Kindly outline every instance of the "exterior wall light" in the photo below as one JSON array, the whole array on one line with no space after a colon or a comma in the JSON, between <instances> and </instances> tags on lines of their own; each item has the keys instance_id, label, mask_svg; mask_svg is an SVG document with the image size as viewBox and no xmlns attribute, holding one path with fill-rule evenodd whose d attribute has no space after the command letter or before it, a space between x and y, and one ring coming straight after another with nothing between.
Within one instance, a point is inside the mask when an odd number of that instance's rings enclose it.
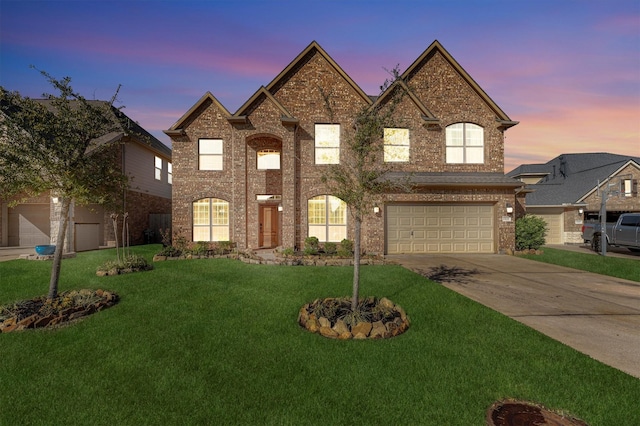
<instances>
[{"instance_id":1,"label":"exterior wall light","mask_svg":"<svg viewBox=\"0 0 640 426\"><path fill-rule=\"evenodd\" d=\"M279 204L277 208L278 211L281 212L283 211L283 207L282 204Z\"/></svg>"},{"instance_id":2,"label":"exterior wall light","mask_svg":"<svg viewBox=\"0 0 640 426\"><path fill-rule=\"evenodd\" d=\"M579 208L578 212L581 216L584 212L584 209L583 208Z\"/></svg>"},{"instance_id":3,"label":"exterior wall light","mask_svg":"<svg viewBox=\"0 0 640 426\"><path fill-rule=\"evenodd\" d=\"M508 214L512 214L513 212L513 206L509 203L507 203L506 206L506 213Z\"/></svg>"},{"instance_id":4,"label":"exterior wall light","mask_svg":"<svg viewBox=\"0 0 640 426\"><path fill-rule=\"evenodd\" d=\"M375 206L374 206L373 210L375 214L379 214L380 213L380 209L377 205Z\"/></svg>"}]
</instances>

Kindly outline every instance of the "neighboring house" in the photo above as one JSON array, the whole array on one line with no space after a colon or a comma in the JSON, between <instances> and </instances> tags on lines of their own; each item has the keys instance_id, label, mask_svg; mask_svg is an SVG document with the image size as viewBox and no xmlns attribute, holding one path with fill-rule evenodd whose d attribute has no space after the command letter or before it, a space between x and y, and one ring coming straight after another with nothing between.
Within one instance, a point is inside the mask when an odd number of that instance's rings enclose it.
<instances>
[{"instance_id":1,"label":"neighboring house","mask_svg":"<svg viewBox=\"0 0 640 426\"><path fill-rule=\"evenodd\" d=\"M607 220L613 221L623 212L640 212L640 199L638 195L638 181L640 177L640 157L629 156L606 153L578 153L574 154L563 154L544 164L523 164L506 175L526 182L526 212L544 218L548 225L547 244L581 243L581 227L584 220L597 220L603 199L602 194L604 190L610 193L606 202Z\"/></svg>"},{"instance_id":2,"label":"neighboring house","mask_svg":"<svg viewBox=\"0 0 640 426\"><path fill-rule=\"evenodd\" d=\"M117 202L120 222L122 223L123 212L128 212L130 244L140 244L151 241L159 241L159 228L170 228L172 166L170 149L125 115L129 127L120 132L104 136L114 143L114 155L119 158L123 173L129 177L129 188ZM33 197L13 207L9 207L8 200L0 200L0 246L18 246L27 247L43 244L55 244L58 223L57 198L48 193ZM110 218L111 212L98 205L83 206L72 204L69 215L65 251L83 251L96 249L102 246L113 246L115 242L113 224ZM113 114L123 114L116 109L112 107ZM122 237L120 228L117 238L120 242ZM44 104L49 101L38 100ZM89 101L97 103L103 101Z\"/></svg>"},{"instance_id":3,"label":"neighboring house","mask_svg":"<svg viewBox=\"0 0 640 426\"><path fill-rule=\"evenodd\" d=\"M353 119L356 112L375 103L384 107L396 85L376 99L368 96L316 42L312 42L266 86L262 87L232 115L209 91L166 132L172 139L174 167L173 204L173 231L192 241L232 240L240 249L265 247L303 248L305 237L316 236L322 242L353 239L353 223L344 202L328 192L321 179L329 164L344 161L347 155L345 142L353 133ZM393 177L410 175L416 190L411 193L388 193L363 224L362 242L365 252L378 254L456 252L487 253L505 252L514 248L516 191L523 183L504 175L504 131L517 124L508 117L436 40L416 60L402 75L400 85L409 91L398 106L399 121L396 128L385 130L384 153L378 160L393 165Z\"/></svg>"}]
</instances>

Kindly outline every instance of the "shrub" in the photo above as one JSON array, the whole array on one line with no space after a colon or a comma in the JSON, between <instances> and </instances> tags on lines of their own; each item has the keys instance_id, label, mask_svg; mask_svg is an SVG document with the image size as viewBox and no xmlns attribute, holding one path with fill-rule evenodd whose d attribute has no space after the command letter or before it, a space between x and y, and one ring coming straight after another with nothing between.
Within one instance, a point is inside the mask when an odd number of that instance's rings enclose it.
<instances>
[{"instance_id":1,"label":"shrub","mask_svg":"<svg viewBox=\"0 0 640 426\"><path fill-rule=\"evenodd\" d=\"M282 252L281 252L284 257L290 257L294 255L294 253L295 253L293 248L289 247L282 250Z\"/></svg>"},{"instance_id":2,"label":"shrub","mask_svg":"<svg viewBox=\"0 0 640 426\"><path fill-rule=\"evenodd\" d=\"M353 253L353 243L352 241L347 239L343 239L340 243L340 247L337 252L340 257L351 257Z\"/></svg>"},{"instance_id":3,"label":"shrub","mask_svg":"<svg viewBox=\"0 0 640 426\"><path fill-rule=\"evenodd\" d=\"M326 242L324 245L324 251L327 255L331 255L336 254L337 250L337 244L333 242Z\"/></svg>"},{"instance_id":4,"label":"shrub","mask_svg":"<svg viewBox=\"0 0 640 426\"><path fill-rule=\"evenodd\" d=\"M204 241L199 241L192 244L191 245L189 251L194 255L206 255L209 250L209 243Z\"/></svg>"},{"instance_id":5,"label":"shrub","mask_svg":"<svg viewBox=\"0 0 640 426\"><path fill-rule=\"evenodd\" d=\"M123 257L122 261L113 260L107 261L98 267L96 271L108 272L116 269L119 273L124 270L139 271L143 271L153 269L153 266L148 263L146 259L142 256L136 255L134 254Z\"/></svg>"},{"instance_id":6,"label":"shrub","mask_svg":"<svg viewBox=\"0 0 640 426\"><path fill-rule=\"evenodd\" d=\"M310 237L305 238L305 242L304 253L307 255L314 255L318 253L319 249L319 241L317 237L312 236Z\"/></svg>"},{"instance_id":7,"label":"shrub","mask_svg":"<svg viewBox=\"0 0 640 426\"><path fill-rule=\"evenodd\" d=\"M161 256L174 257L179 257L182 253L182 251L170 245L162 248L162 250L157 254Z\"/></svg>"},{"instance_id":8,"label":"shrub","mask_svg":"<svg viewBox=\"0 0 640 426\"><path fill-rule=\"evenodd\" d=\"M231 241L218 241L216 247L216 253L219 254L227 254L231 252L235 244Z\"/></svg>"},{"instance_id":9,"label":"shrub","mask_svg":"<svg viewBox=\"0 0 640 426\"><path fill-rule=\"evenodd\" d=\"M532 249L536 250L545 244L545 237L547 233L546 226L546 222L541 218L534 215L528 214L518 219L517 219L515 224L516 250L521 250Z\"/></svg>"}]
</instances>

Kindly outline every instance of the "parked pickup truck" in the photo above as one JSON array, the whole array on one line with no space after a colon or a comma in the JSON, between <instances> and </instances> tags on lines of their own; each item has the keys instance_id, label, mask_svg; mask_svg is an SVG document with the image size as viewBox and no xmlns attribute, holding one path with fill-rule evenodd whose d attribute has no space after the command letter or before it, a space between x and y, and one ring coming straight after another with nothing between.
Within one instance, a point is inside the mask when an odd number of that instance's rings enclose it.
<instances>
[{"instance_id":1,"label":"parked pickup truck","mask_svg":"<svg viewBox=\"0 0 640 426\"><path fill-rule=\"evenodd\" d=\"M625 247L634 252L640 252L640 213L628 213L620 215L616 223L606 223L606 241L608 245L619 247ZM597 252L601 252L601 240L602 236L601 225L598 221L591 223L585 223L582 227L582 237L585 243L591 243L591 248Z\"/></svg>"}]
</instances>

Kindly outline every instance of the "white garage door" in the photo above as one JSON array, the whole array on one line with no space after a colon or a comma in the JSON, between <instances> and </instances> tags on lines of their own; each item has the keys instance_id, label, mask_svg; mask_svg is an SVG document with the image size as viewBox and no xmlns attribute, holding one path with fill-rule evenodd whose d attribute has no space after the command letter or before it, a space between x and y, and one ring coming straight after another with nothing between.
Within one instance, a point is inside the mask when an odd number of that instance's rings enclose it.
<instances>
[{"instance_id":1,"label":"white garage door","mask_svg":"<svg viewBox=\"0 0 640 426\"><path fill-rule=\"evenodd\" d=\"M386 210L387 216L387 254L414 253L494 253L494 221L493 206L489 205L389 205Z\"/></svg>"},{"instance_id":2,"label":"white garage door","mask_svg":"<svg viewBox=\"0 0 640 426\"><path fill-rule=\"evenodd\" d=\"M545 244L563 244L563 222L562 209L544 208L535 209L531 207L528 212L542 218L547 223L547 233L545 237Z\"/></svg>"},{"instance_id":3,"label":"white garage door","mask_svg":"<svg viewBox=\"0 0 640 426\"><path fill-rule=\"evenodd\" d=\"M41 244L50 244L50 229L49 208L49 204L22 204L8 210L8 246L33 246Z\"/></svg>"}]
</instances>

